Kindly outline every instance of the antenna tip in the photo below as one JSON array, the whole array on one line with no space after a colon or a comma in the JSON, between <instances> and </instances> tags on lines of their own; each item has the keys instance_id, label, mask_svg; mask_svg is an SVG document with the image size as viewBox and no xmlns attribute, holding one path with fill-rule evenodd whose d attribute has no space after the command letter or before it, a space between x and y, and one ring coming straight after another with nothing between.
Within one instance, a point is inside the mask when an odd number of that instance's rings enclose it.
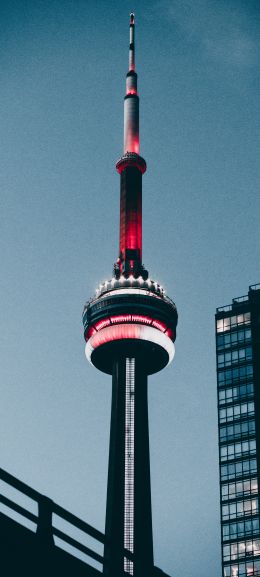
<instances>
[{"instance_id":1,"label":"antenna tip","mask_svg":"<svg viewBox=\"0 0 260 577\"><path fill-rule=\"evenodd\" d=\"M134 24L135 20L135 16L134 13L131 13L130 16L130 24Z\"/></svg>"}]
</instances>

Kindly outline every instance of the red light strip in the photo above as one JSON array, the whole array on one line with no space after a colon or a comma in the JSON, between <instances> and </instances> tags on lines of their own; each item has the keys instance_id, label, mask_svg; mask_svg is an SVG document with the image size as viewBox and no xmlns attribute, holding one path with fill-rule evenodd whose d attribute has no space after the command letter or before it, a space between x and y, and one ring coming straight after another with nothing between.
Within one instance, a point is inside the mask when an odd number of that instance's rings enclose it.
<instances>
[{"instance_id":1,"label":"red light strip","mask_svg":"<svg viewBox=\"0 0 260 577\"><path fill-rule=\"evenodd\" d=\"M97 332L91 337L86 344L86 354L87 358L91 363L91 357L94 350L110 342L130 339L143 340L156 344L163 348L169 354L169 361L170 363L174 355L174 345L171 339L166 334L161 331L156 329L155 327L132 323L126 323L124 324L116 324L108 326Z\"/></svg>"},{"instance_id":2,"label":"red light strip","mask_svg":"<svg viewBox=\"0 0 260 577\"><path fill-rule=\"evenodd\" d=\"M86 336L86 340L88 340L93 334L97 332L95 328L93 326L91 327L90 327L88 331Z\"/></svg>"},{"instance_id":3,"label":"red light strip","mask_svg":"<svg viewBox=\"0 0 260 577\"><path fill-rule=\"evenodd\" d=\"M128 315L121 315L110 317L110 320L112 324L123 323L127 322L131 322L131 316L130 314Z\"/></svg>"},{"instance_id":4,"label":"red light strip","mask_svg":"<svg viewBox=\"0 0 260 577\"><path fill-rule=\"evenodd\" d=\"M114 340L135 339L139 339L140 329L140 325L126 324L122 324L120 325L116 325L108 327L101 331L96 333L92 336L94 340L91 340L92 347L95 349L102 345Z\"/></svg>"},{"instance_id":5,"label":"red light strip","mask_svg":"<svg viewBox=\"0 0 260 577\"><path fill-rule=\"evenodd\" d=\"M132 315L132 321L134 322L138 322L150 325L151 324L153 319L149 317L146 317L142 315Z\"/></svg>"},{"instance_id":6,"label":"red light strip","mask_svg":"<svg viewBox=\"0 0 260 577\"><path fill-rule=\"evenodd\" d=\"M163 332L165 332L167 328L167 326L163 323L157 320L153 320L152 325Z\"/></svg>"},{"instance_id":7,"label":"red light strip","mask_svg":"<svg viewBox=\"0 0 260 577\"><path fill-rule=\"evenodd\" d=\"M118 315L105 318L101 320L91 327L89 329L86 335L86 340L88 340L93 334L112 324L138 323L152 326L164 333L166 333L171 339L173 334L172 330L167 327L167 325L160 321L144 315L133 315L130 314L126 315Z\"/></svg>"},{"instance_id":8,"label":"red light strip","mask_svg":"<svg viewBox=\"0 0 260 577\"><path fill-rule=\"evenodd\" d=\"M166 335L172 340L173 340L175 335L174 331L170 328L168 328L165 332Z\"/></svg>"},{"instance_id":9,"label":"red light strip","mask_svg":"<svg viewBox=\"0 0 260 577\"><path fill-rule=\"evenodd\" d=\"M97 323L96 324L94 327L96 330L97 331L98 331L107 326L110 325L110 319L108 318L103 320L102 320Z\"/></svg>"}]
</instances>

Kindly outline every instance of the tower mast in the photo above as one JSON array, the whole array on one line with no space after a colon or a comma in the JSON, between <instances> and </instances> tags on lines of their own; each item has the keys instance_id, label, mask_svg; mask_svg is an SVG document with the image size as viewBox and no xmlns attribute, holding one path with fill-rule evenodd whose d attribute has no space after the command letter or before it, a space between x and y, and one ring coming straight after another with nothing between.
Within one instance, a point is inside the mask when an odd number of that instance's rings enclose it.
<instances>
[{"instance_id":1,"label":"tower mast","mask_svg":"<svg viewBox=\"0 0 260 577\"><path fill-rule=\"evenodd\" d=\"M130 14L130 21L129 67L126 77L126 93L124 99L124 144L123 155L118 162L116 167L121 176L120 191L120 226L119 257L115 269L116 278L119 278L120 274L128 275L132 275L136 278L140 275L148 277L148 272L144 270L142 263L142 175L146 170L146 165L145 161L139 154L140 149L139 126L139 98L137 90L137 74L135 70L135 23L134 14Z\"/></svg>"},{"instance_id":2,"label":"tower mast","mask_svg":"<svg viewBox=\"0 0 260 577\"><path fill-rule=\"evenodd\" d=\"M84 335L86 342L86 356L93 365L102 371L112 375L112 400L106 518L106 539L104 573L110 577L118 577L127 574L137 577L153 577L153 549L150 474L147 386L148 375L158 372L170 362L174 355L174 343L176 335L177 315L176 306L159 284L148 278L148 272L142 264L142 176L146 169L146 163L139 153L139 97L137 91L137 75L135 69L135 17L131 13L130 21L129 69L126 76L126 94L124 100L124 144L123 155L115 166L120 175L120 223L119 256L115 265L113 278L101 285L95 297L87 302L83 312Z\"/></svg>"}]
</instances>

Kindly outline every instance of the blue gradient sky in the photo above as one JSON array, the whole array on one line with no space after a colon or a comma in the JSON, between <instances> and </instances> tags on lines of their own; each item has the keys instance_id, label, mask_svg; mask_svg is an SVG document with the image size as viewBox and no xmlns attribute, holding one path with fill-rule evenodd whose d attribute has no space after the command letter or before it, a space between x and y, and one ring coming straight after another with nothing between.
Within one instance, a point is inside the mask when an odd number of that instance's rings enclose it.
<instances>
[{"instance_id":1,"label":"blue gradient sky","mask_svg":"<svg viewBox=\"0 0 260 577\"><path fill-rule=\"evenodd\" d=\"M144 179L143 250L144 262L152 278L162 283L179 308L179 324L174 364L150 380L149 406L155 562L168 573L185 577L220 576L220 546L216 391L214 339L214 308L230 303L232 298L247 293L248 285L259 282L259 26L260 2L248 0L167 0L98 2L91 0L12 0L0 3L1 33L0 37L1 209L1 355L0 466L100 529L104 530L111 391L110 378L96 371L85 361L81 317L84 302L93 294L99 282L109 277L118 252L119 178L113 166L122 152L124 83L128 59L128 13L135 9L137 25L137 68L141 101L141 152L149 167Z\"/></svg>"}]
</instances>

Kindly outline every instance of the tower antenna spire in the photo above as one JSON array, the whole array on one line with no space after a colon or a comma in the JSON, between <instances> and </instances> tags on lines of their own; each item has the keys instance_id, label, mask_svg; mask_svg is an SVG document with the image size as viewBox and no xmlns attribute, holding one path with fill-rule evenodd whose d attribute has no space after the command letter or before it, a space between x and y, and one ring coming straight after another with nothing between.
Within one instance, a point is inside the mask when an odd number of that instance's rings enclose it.
<instances>
[{"instance_id":1,"label":"tower antenna spire","mask_svg":"<svg viewBox=\"0 0 260 577\"><path fill-rule=\"evenodd\" d=\"M126 76L126 92L124 104L124 154L129 152L139 154L140 145L139 144L139 99L137 91L137 75L135 69L135 17L132 12L130 15L130 33L129 56L129 69Z\"/></svg>"},{"instance_id":2,"label":"tower antenna spire","mask_svg":"<svg viewBox=\"0 0 260 577\"><path fill-rule=\"evenodd\" d=\"M135 45L134 41L135 37L135 17L134 13L130 13L130 35L129 54L129 71L134 71L135 69Z\"/></svg>"}]
</instances>

